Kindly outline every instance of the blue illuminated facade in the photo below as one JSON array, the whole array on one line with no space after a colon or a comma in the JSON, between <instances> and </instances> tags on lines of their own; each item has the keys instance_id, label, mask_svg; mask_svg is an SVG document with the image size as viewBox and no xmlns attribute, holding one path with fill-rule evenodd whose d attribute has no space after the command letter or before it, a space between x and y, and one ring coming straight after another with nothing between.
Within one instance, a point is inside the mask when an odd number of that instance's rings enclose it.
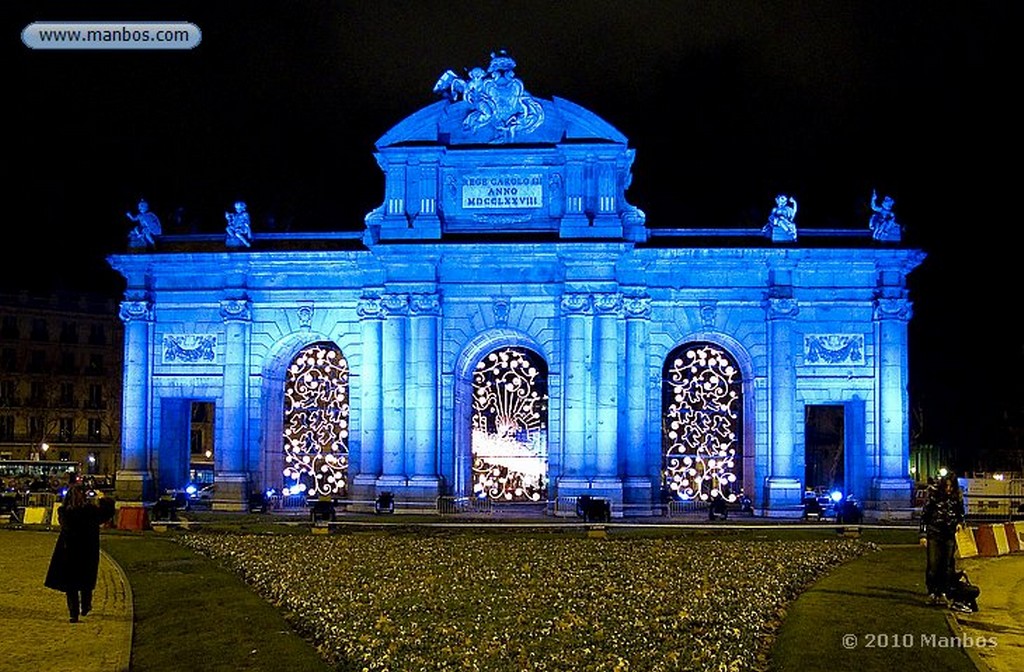
<instances>
[{"instance_id":1,"label":"blue illuminated facade","mask_svg":"<svg viewBox=\"0 0 1024 672\"><path fill-rule=\"evenodd\" d=\"M446 72L434 89L443 98L403 120L378 140L376 158L385 175L385 197L358 234L249 234L243 247L224 237L163 235L108 260L127 282L120 314L125 323L123 453L118 485L122 498L145 499L188 478L188 411L194 402L212 402L215 411L215 508L242 511L251 492L303 485L307 492L363 503L389 491L401 506L432 507L439 496L487 498L498 504L545 502L549 511L581 494L610 498L614 516L655 514L666 500L746 492L768 516L798 516L808 472L808 408L835 408L843 422L836 485L877 511L910 506L907 326L912 314L905 279L924 259L923 252L901 247L891 226L884 241L873 237L867 222L859 231L800 230L790 217L783 236L771 229L715 231L648 227L644 213L626 201L634 155L625 137L601 118L567 100L533 98L514 75L512 58L500 53L466 80Z\"/></svg>"}]
</instances>

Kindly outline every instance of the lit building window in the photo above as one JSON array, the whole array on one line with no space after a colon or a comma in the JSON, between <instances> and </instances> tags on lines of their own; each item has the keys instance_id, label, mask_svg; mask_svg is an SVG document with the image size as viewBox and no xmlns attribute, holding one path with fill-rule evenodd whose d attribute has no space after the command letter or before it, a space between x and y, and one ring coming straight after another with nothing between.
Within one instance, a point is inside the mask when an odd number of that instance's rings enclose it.
<instances>
[{"instance_id":1,"label":"lit building window","mask_svg":"<svg viewBox=\"0 0 1024 672\"><path fill-rule=\"evenodd\" d=\"M347 361L339 349L331 344L314 344L302 350L289 366L285 382L284 407L284 486L290 494L306 494L312 496L343 496L346 492L348 473L349 400L348 395L349 370Z\"/></svg>"},{"instance_id":2,"label":"lit building window","mask_svg":"<svg viewBox=\"0 0 1024 672\"><path fill-rule=\"evenodd\" d=\"M739 441L741 414L741 380L737 364L724 350L712 344L698 343L681 346L667 358L663 373L662 472L664 485L673 496L684 499L708 500L722 494L728 501L735 501L742 483L742 448Z\"/></svg>"},{"instance_id":3,"label":"lit building window","mask_svg":"<svg viewBox=\"0 0 1024 672\"><path fill-rule=\"evenodd\" d=\"M524 349L508 348L487 355L477 364L473 378L472 461L474 495L502 502L538 502L547 500L547 369L543 360L535 354Z\"/></svg>"}]
</instances>

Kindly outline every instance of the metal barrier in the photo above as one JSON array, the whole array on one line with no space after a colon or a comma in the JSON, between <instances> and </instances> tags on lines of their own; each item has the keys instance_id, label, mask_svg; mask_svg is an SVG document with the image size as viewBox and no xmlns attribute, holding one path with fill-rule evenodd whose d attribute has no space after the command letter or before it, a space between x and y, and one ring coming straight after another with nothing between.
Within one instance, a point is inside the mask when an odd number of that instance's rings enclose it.
<instances>
[{"instance_id":1,"label":"metal barrier","mask_svg":"<svg viewBox=\"0 0 1024 672\"><path fill-rule=\"evenodd\" d=\"M467 498L463 497L445 496L440 496L436 498L436 510L439 515L450 515L457 514L464 510L466 506L466 502Z\"/></svg>"},{"instance_id":2,"label":"metal barrier","mask_svg":"<svg viewBox=\"0 0 1024 672\"><path fill-rule=\"evenodd\" d=\"M484 513L489 514L493 512L493 506L490 499L483 499L472 497L439 496L436 500L436 512L440 515L453 515L463 513Z\"/></svg>"},{"instance_id":3,"label":"metal barrier","mask_svg":"<svg viewBox=\"0 0 1024 672\"><path fill-rule=\"evenodd\" d=\"M703 512L706 513L708 506L708 502L696 499L683 500L674 498L668 501L665 514L669 517Z\"/></svg>"},{"instance_id":4,"label":"metal barrier","mask_svg":"<svg viewBox=\"0 0 1024 672\"><path fill-rule=\"evenodd\" d=\"M555 500L554 511L554 515L557 517L577 517L577 509L578 497L559 497Z\"/></svg>"}]
</instances>

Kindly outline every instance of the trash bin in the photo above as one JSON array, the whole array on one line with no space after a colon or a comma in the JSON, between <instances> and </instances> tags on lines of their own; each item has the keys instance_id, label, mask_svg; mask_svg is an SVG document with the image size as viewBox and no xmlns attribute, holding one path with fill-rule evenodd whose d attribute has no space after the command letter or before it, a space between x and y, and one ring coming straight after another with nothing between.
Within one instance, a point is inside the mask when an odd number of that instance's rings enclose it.
<instances>
[{"instance_id":1,"label":"trash bin","mask_svg":"<svg viewBox=\"0 0 1024 672\"><path fill-rule=\"evenodd\" d=\"M591 504L592 497L589 495L582 495L577 497L576 504L576 513L577 517L587 519Z\"/></svg>"},{"instance_id":2,"label":"trash bin","mask_svg":"<svg viewBox=\"0 0 1024 672\"><path fill-rule=\"evenodd\" d=\"M610 522L611 516L611 503L609 499L584 495L578 498L577 505L577 514L582 517L587 522Z\"/></svg>"},{"instance_id":3,"label":"trash bin","mask_svg":"<svg viewBox=\"0 0 1024 672\"><path fill-rule=\"evenodd\" d=\"M322 497L311 504L311 518L313 523L320 521L334 522L336 518L335 506L333 500L328 497Z\"/></svg>"},{"instance_id":4,"label":"trash bin","mask_svg":"<svg viewBox=\"0 0 1024 672\"><path fill-rule=\"evenodd\" d=\"M375 500L374 509L375 513L394 513L394 500L392 492L380 492Z\"/></svg>"}]
</instances>

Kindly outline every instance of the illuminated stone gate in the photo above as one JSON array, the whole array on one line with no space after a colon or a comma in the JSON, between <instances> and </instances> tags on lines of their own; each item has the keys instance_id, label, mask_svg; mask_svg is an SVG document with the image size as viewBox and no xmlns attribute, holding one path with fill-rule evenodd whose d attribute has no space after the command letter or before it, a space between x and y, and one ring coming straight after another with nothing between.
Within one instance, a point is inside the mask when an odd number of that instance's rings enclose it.
<instances>
[{"instance_id":1,"label":"illuminated stone gate","mask_svg":"<svg viewBox=\"0 0 1024 672\"><path fill-rule=\"evenodd\" d=\"M542 501L552 513L558 500L585 494L611 498L614 516L657 514L668 499L748 494L767 515L797 515L805 481L805 410L821 406L839 408L844 422L842 488L874 506L909 506L912 489L908 472L907 325L912 313L905 280L924 254L901 246L890 211L886 227L833 231L797 228L795 200L780 196L765 229L710 231L665 221L648 228L644 213L626 201L634 152L615 127L567 100L533 98L515 75L511 58L501 53L465 80L448 71L434 87L441 100L407 117L378 140L376 158L385 175L384 203L368 215L361 233L252 233L244 203L237 203L223 235L134 236L131 248L108 259L124 277L125 384L121 497L145 500L184 481L181 409L194 400L216 406L215 508L241 510L252 492L270 488L336 497L363 506L387 490L402 507L432 507L438 496L485 498L510 505Z\"/></svg>"}]
</instances>

